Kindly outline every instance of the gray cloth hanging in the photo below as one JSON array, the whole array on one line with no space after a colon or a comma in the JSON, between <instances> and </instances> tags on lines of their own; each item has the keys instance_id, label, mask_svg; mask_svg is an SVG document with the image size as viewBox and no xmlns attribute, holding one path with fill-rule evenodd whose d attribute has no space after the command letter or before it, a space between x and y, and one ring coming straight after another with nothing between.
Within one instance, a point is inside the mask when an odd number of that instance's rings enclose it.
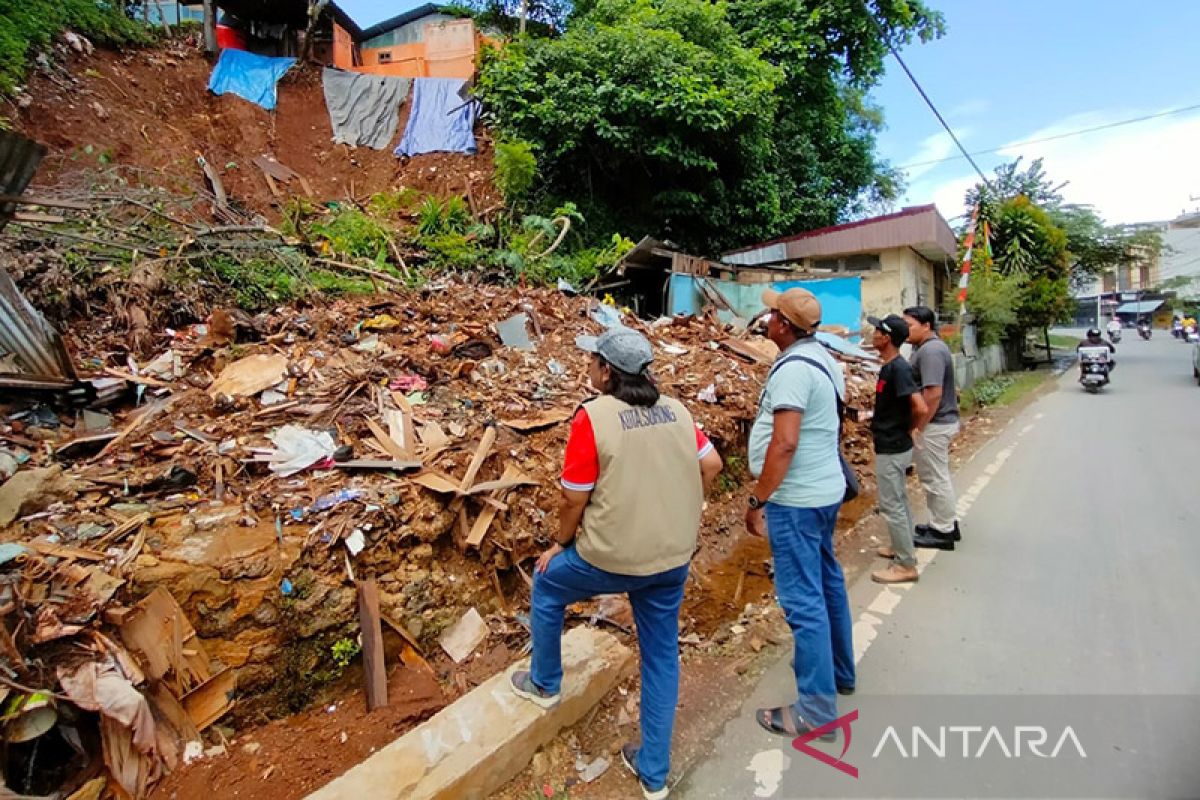
<instances>
[{"instance_id":1,"label":"gray cloth hanging","mask_svg":"<svg viewBox=\"0 0 1200 800\"><path fill-rule=\"evenodd\" d=\"M325 100L332 124L334 142L357 146L363 145L379 150L387 149L398 127L399 107L406 97L412 84L412 79L363 74L325 68L323 72L323 87Z\"/></svg>"}]
</instances>

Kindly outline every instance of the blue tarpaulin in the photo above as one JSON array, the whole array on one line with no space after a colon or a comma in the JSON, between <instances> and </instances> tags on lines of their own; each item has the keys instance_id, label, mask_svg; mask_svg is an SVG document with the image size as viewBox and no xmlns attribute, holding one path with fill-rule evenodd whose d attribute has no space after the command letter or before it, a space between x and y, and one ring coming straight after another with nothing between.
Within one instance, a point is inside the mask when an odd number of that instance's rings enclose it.
<instances>
[{"instance_id":1,"label":"blue tarpaulin","mask_svg":"<svg viewBox=\"0 0 1200 800\"><path fill-rule=\"evenodd\" d=\"M217 64L212 72L208 86L209 90L219 95L229 92L259 105L268 110L273 110L276 105L276 83L297 60L294 58L283 58L267 57L236 49L224 49L221 53Z\"/></svg>"},{"instance_id":2,"label":"blue tarpaulin","mask_svg":"<svg viewBox=\"0 0 1200 800\"><path fill-rule=\"evenodd\" d=\"M767 284L747 284L715 279L709 281L734 307L739 317L749 320L763 309L761 294L767 288L783 291L795 287L802 287L812 292L822 304L822 324L847 327L856 336L861 324L861 277L840 277L839 278L808 280L780 280ZM700 288L697 276L675 273L669 276L668 314L698 314L707 302ZM724 320L730 316L729 312L721 311L717 315Z\"/></svg>"},{"instance_id":3,"label":"blue tarpaulin","mask_svg":"<svg viewBox=\"0 0 1200 800\"><path fill-rule=\"evenodd\" d=\"M476 153L476 144L473 131L477 103L466 101L460 93L467 82L461 79L437 78L415 78L409 118L403 137L394 154L406 156L434 152L455 152Z\"/></svg>"}]
</instances>

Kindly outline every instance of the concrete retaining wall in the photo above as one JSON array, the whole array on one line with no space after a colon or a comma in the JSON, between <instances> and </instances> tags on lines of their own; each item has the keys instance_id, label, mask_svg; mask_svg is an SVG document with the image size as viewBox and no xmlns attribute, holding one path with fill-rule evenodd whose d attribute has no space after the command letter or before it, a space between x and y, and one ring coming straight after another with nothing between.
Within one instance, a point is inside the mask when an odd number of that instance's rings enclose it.
<instances>
[{"instance_id":1,"label":"concrete retaining wall","mask_svg":"<svg viewBox=\"0 0 1200 800\"><path fill-rule=\"evenodd\" d=\"M961 392L984 378L1004 372L1006 367L1003 349L1000 345L990 345L979 350L979 354L973 358L960 353L954 355L954 364L957 389Z\"/></svg>"}]
</instances>

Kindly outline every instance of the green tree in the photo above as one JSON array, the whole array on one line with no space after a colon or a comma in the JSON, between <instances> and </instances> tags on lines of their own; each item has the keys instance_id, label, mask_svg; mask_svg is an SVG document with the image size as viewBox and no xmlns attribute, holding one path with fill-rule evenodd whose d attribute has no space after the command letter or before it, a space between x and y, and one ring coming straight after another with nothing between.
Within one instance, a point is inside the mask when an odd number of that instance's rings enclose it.
<instances>
[{"instance_id":1,"label":"green tree","mask_svg":"<svg viewBox=\"0 0 1200 800\"><path fill-rule=\"evenodd\" d=\"M967 192L966 203L969 209L982 202L985 218L992 213L990 209L1007 198L1024 196L1047 213L1054 224L1066 233L1071 269L1071 282L1077 287L1088 285L1106 271L1134 263L1145 257L1157 257L1163 249L1162 237L1156 229L1126 225L1108 225L1091 206L1065 203L1061 193L1067 182L1056 183L1049 178L1042 159L1035 159L1023 170L1021 157L997 167L990 187L978 184Z\"/></svg>"},{"instance_id":2,"label":"green tree","mask_svg":"<svg viewBox=\"0 0 1200 800\"><path fill-rule=\"evenodd\" d=\"M502 137L530 142L552 201L576 198L600 235L614 230L647 231L703 252L842 221L852 214L897 196L899 176L876 158L873 145L883 118L866 100L866 92L881 75L886 46L859 0L587 0L577 4L561 39L524 38L484 56L477 87L488 116ZM941 33L941 18L918 2L873 0L873 11L894 43Z\"/></svg>"}]
</instances>

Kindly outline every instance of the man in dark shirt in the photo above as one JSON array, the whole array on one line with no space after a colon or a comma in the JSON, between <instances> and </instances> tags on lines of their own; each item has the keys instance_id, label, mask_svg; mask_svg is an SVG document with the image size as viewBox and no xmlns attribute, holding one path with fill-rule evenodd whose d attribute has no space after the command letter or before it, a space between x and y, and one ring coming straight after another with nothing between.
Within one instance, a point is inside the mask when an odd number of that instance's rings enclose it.
<instances>
[{"instance_id":1,"label":"man in dark shirt","mask_svg":"<svg viewBox=\"0 0 1200 800\"><path fill-rule=\"evenodd\" d=\"M914 420L915 442L914 464L925 494L929 517L928 525L917 525L914 543L918 547L952 550L961 537L956 510L957 501L950 470L950 446L959 429L959 414L952 353L946 344L937 336L935 313L925 305L905 309L903 316L909 328L909 341L914 347L909 360L926 404L926 412Z\"/></svg>"},{"instance_id":2,"label":"man in dark shirt","mask_svg":"<svg viewBox=\"0 0 1200 800\"><path fill-rule=\"evenodd\" d=\"M872 343L884 361L878 379L871 427L874 444L878 507L888 523L891 547L879 548L878 555L892 560L888 568L871 573L873 581L886 584L918 581L914 548L912 516L907 492L906 473L913 460L913 427L926 413L924 398L910 364L899 356L899 347L909 337L909 327L903 318L894 314L882 319L867 317L874 330Z\"/></svg>"}]
</instances>

